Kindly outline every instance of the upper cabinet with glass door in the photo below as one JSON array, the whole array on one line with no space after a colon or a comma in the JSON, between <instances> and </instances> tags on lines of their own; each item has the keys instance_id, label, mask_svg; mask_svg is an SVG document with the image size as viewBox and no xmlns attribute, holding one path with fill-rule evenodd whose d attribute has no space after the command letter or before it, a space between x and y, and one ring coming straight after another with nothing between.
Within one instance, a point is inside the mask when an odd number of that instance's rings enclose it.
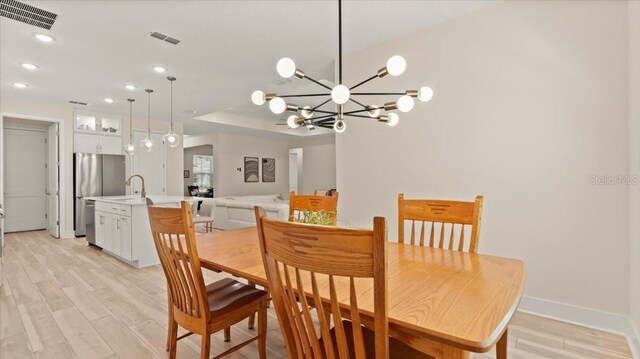
<instances>
[{"instance_id":1,"label":"upper cabinet with glass door","mask_svg":"<svg viewBox=\"0 0 640 359\"><path fill-rule=\"evenodd\" d=\"M121 115L106 114L86 111L75 111L74 114L75 132L94 134L117 136L121 136Z\"/></svg>"}]
</instances>

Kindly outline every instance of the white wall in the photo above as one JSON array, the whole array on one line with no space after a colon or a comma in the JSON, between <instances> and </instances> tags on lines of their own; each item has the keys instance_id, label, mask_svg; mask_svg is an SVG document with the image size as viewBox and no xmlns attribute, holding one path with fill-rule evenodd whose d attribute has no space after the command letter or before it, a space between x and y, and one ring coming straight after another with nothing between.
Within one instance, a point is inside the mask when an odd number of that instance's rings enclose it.
<instances>
[{"instance_id":1,"label":"white wall","mask_svg":"<svg viewBox=\"0 0 640 359\"><path fill-rule=\"evenodd\" d=\"M214 161L214 192L216 197L231 196L236 196L278 193L286 197L288 190L288 158L289 140L282 136L267 135L263 136L251 134L246 135L234 133L217 132L210 134L186 138L185 146L190 147L208 144L213 145ZM244 183L244 156L263 158L276 158L276 181L272 183L262 182L262 167L260 162L259 174L260 182Z\"/></svg>"},{"instance_id":2,"label":"white wall","mask_svg":"<svg viewBox=\"0 0 640 359\"><path fill-rule=\"evenodd\" d=\"M629 174L640 175L640 1L628 1L628 13L629 35L628 39L629 53L629 92L628 96L629 104L629 139L630 151ZM637 332L635 336L640 336L640 186L631 186L630 191L630 264L631 316Z\"/></svg>"},{"instance_id":3,"label":"white wall","mask_svg":"<svg viewBox=\"0 0 640 359\"><path fill-rule=\"evenodd\" d=\"M335 140L332 134L328 135L314 136L300 138L270 133L265 131L264 134L247 134L218 132L197 136L188 136L185 140L184 147L191 147L205 145L213 145L214 159L214 189L216 197L280 193L284 198L288 198L289 182L289 158L288 151L292 148L303 148L304 166L301 193L311 193L318 188L335 188ZM270 158L276 158L276 183L244 183L244 167L243 162L245 156L249 157ZM260 165L260 178L262 169ZM237 171L238 166L242 171Z\"/></svg>"},{"instance_id":4,"label":"white wall","mask_svg":"<svg viewBox=\"0 0 640 359\"><path fill-rule=\"evenodd\" d=\"M64 149L61 149L61 156L65 156L66 170L61 176L64 180L64 187L66 192L62 200L65 204L65 216L61 231L62 235L70 235L73 231L73 127L73 106L67 103L51 102L37 102L18 97L11 97L1 96L0 101L0 113L16 114L23 115L26 119L30 116L60 119L64 120L64 131L62 135L64 139ZM166 175L167 195L182 195L182 163L183 159L182 146L174 149L167 149L167 166ZM165 131L169 129L169 122L152 118L152 130ZM128 111L123 114L123 144L128 141L129 128ZM134 117L134 128L147 129L146 118ZM178 133L182 132L182 125L178 123L173 126ZM127 164L127 170L131 167Z\"/></svg>"},{"instance_id":5,"label":"white wall","mask_svg":"<svg viewBox=\"0 0 640 359\"><path fill-rule=\"evenodd\" d=\"M303 156L302 177L298 185L300 194L314 194L316 189L329 189L336 188L335 134L331 133L332 134L315 136L302 139L293 142L291 146L302 149Z\"/></svg>"},{"instance_id":6,"label":"white wall","mask_svg":"<svg viewBox=\"0 0 640 359\"><path fill-rule=\"evenodd\" d=\"M352 84L371 75L392 55L401 54L407 59L407 72L396 79L389 76L362 87L362 90L404 90L430 84L436 93L430 104L417 103L411 114L401 114L400 124L394 128L362 120L349 120L347 131L336 138L337 183L340 194L339 212L351 225L371 227L372 216L383 215L388 219L390 239L396 239L397 193L404 192L407 197L439 198L472 200L477 193L486 196L479 252L525 260L527 268L526 295L582 307L626 315L629 310L629 252L628 189L626 185L591 185L590 175L628 175L627 42L626 2L589 1L577 2L520 1L506 2L397 40L348 55L345 60L346 83Z\"/></svg>"}]
</instances>

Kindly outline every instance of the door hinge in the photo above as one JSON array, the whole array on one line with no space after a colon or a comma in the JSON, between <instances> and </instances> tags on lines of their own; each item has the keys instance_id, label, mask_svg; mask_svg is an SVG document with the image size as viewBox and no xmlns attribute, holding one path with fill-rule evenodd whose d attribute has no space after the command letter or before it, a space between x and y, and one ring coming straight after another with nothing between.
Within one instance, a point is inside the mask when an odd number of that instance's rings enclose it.
<instances>
[{"instance_id":1,"label":"door hinge","mask_svg":"<svg viewBox=\"0 0 640 359\"><path fill-rule=\"evenodd\" d=\"M48 143L48 141L46 137L44 140L44 143Z\"/></svg>"},{"instance_id":2,"label":"door hinge","mask_svg":"<svg viewBox=\"0 0 640 359\"><path fill-rule=\"evenodd\" d=\"M48 217L48 215L46 212L45 214L45 219L49 218Z\"/></svg>"},{"instance_id":3,"label":"door hinge","mask_svg":"<svg viewBox=\"0 0 640 359\"><path fill-rule=\"evenodd\" d=\"M60 225L60 221L56 221L56 225Z\"/></svg>"},{"instance_id":4,"label":"door hinge","mask_svg":"<svg viewBox=\"0 0 640 359\"><path fill-rule=\"evenodd\" d=\"M48 168L48 164L46 162L45 164L45 168Z\"/></svg>"}]
</instances>

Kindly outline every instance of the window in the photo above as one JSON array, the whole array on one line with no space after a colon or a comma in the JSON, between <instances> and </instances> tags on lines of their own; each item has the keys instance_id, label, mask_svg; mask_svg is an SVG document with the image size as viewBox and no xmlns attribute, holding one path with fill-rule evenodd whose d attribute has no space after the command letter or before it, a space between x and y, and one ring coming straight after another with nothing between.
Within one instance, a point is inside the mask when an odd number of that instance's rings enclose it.
<instances>
[{"instance_id":1,"label":"window","mask_svg":"<svg viewBox=\"0 0 640 359\"><path fill-rule=\"evenodd\" d=\"M209 155L193 155L193 174L194 184L199 186L201 190L205 190L209 188L213 187L213 156Z\"/></svg>"}]
</instances>

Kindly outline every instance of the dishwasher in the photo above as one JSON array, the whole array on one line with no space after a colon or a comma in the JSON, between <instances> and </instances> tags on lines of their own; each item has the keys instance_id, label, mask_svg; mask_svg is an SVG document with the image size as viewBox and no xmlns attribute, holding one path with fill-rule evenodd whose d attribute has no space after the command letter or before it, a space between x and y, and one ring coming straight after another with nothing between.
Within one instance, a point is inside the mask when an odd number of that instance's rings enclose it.
<instances>
[{"instance_id":1,"label":"dishwasher","mask_svg":"<svg viewBox=\"0 0 640 359\"><path fill-rule=\"evenodd\" d=\"M95 222L95 200L85 200L85 209L84 214L85 220L86 236L86 240L89 245L96 245Z\"/></svg>"}]
</instances>

